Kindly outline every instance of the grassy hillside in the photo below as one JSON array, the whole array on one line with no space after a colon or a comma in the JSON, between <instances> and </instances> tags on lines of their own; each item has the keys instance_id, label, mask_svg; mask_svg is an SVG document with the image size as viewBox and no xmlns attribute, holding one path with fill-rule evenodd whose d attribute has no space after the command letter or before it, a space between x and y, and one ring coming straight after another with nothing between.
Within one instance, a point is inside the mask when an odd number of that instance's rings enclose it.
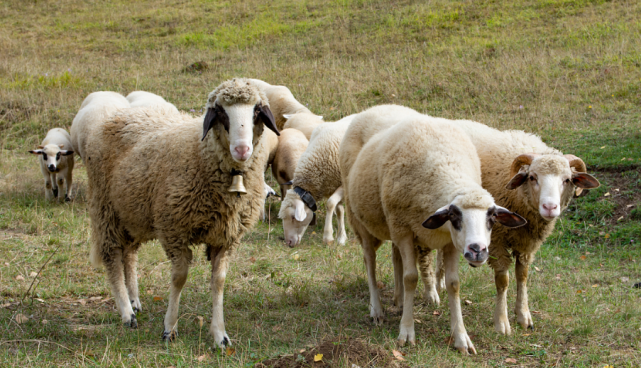
<instances>
[{"instance_id":1,"label":"grassy hillside","mask_svg":"<svg viewBox=\"0 0 641 368\"><path fill-rule=\"evenodd\" d=\"M375 328L368 321L366 274L359 245L354 240L344 247L321 245L322 221L301 247L291 250L281 245L282 227L276 218L279 202L270 202L270 222L258 225L237 253L228 276L225 298L227 328L236 350L230 356L216 354L206 330L212 307L208 291L209 266L199 250L182 298L179 342L166 345L160 341L169 283L169 265L157 242L142 247L140 269L143 310L138 331L121 327L102 270L93 269L87 262L89 222L85 207L86 175L81 162L76 172L78 196L71 204L46 203L37 162L25 152L38 144L51 127L69 127L85 95L96 90L113 90L125 94L138 89L159 93L182 110L200 113L208 93L226 78L246 76L288 86L299 100L330 121L381 103L399 103L431 115L476 120L501 129L522 129L540 134L550 145L583 158L604 186L586 197L574 201L541 251L530 274L530 303L536 330L522 331L510 312L513 336L497 336L491 324L495 293L492 270L461 267L462 298L473 302L463 306L465 322L480 355L464 358L448 346L449 314L446 306L435 307L418 301L415 311L418 345L401 349L409 366L510 366L510 358L525 366L640 366L640 290L630 287L641 279L641 208L641 3L636 1L566 0L368 1L364 0L258 1L10 1L0 2L0 332L0 365L5 366L180 366L207 365L246 366L284 354L304 355L325 341L337 346L354 338L387 357L381 365L390 364L400 317L391 307L385 325ZM391 306L393 280L388 246L378 252L385 307ZM355 359L347 352L331 364L350 368ZM512 281L508 300L511 312L516 292Z\"/></svg>"}]
</instances>

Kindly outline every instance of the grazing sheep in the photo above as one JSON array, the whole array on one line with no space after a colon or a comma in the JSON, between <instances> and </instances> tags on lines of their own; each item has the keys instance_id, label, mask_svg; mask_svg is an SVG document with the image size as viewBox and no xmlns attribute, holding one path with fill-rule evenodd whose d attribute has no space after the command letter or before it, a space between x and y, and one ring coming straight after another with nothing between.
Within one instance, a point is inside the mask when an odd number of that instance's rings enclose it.
<instances>
[{"instance_id":1,"label":"grazing sheep","mask_svg":"<svg viewBox=\"0 0 641 368\"><path fill-rule=\"evenodd\" d=\"M268 98L273 115L275 119L276 125L279 130L284 129L284 125L286 121L285 115L303 113L315 116L309 109L295 99L290 90L284 86L276 86L257 79L249 79L249 81L262 91Z\"/></svg>"},{"instance_id":2,"label":"grazing sheep","mask_svg":"<svg viewBox=\"0 0 641 368\"><path fill-rule=\"evenodd\" d=\"M80 108L73 121L70 131L72 147L79 156L85 160L85 142L92 127L96 126L103 122L118 110L130 107L128 100L123 96L117 92L103 91L90 93L82 103Z\"/></svg>"},{"instance_id":3,"label":"grazing sheep","mask_svg":"<svg viewBox=\"0 0 641 368\"><path fill-rule=\"evenodd\" d=\"M65 201L69 201L72 196L72 174L74 163L73 151L70 136L65 129L55 128L48 131L48 132L38 149L29 151L30 153L38 155L41 169L45 182L45 197L48 201L53 197L58 198L59 189L65 182Z\"/></svg>"},{"instance_id":4,"label":"grazing sheep","mask_svg":"<svg viewBox=\"0 0 641 368\"><path fill-rule=\"evenodd\" d=\"M284 116L287 120L284 125L284 129L295 129L303 133L309 141L315 128L324 123L322 116L318 116L313 114L307 113L298 113L296 114L289 114Z\"/></svg>"},{"instance_id":5,"label":"grazing sheep","mask_svg":"<svg viewBox=\"0 0 641 368\"><path fill-rule=\"evenodd\" d=\"M197 118L160 109L126 109L118 112L97 129L92 129L86 145L86 161L89 185L89 210L92 226L92 245L90 257L94 265L104 264L118 309L125 326L138 327L133 308L140 310L136 273L137 251L142 242L158 238L172 264L172 282L164 325L163 339L171 340L176 336L179 300L192 258L191 245L205 243L207 256L212 265L211 287L213 302L213 311L210 331L219 347L230 345L223 318L223 289L230 255L239 244L244 234L256 224L263 201L263 174L268 156L267 146L261 138L265 126L278 134L266 97L245 79L234 79L221 83L208 97L205 116ZM228 192L233 175L243 175L247 194L242 195Z\"/></svg>"},{"instance_id":6,"label":"grazing sheep","mask_svg":"<svg viewBox=\"0 0 641 368\"><path fill-rule=\"evenodd\" d=\"M314 223L316 207L316 202L328 198L326 205L327 212L323 235L323 242L330 245L333 241L332 215L336 209L339 222L337 231L338 243L342 245L347 241L344 222L344 213L342 203L343 191L338 159L338 150L345 133L355 115L350 115L334 123L326 123L318 127L314 132L307 148L301 157L295 170L292 182L293 190L288 190L282 202L279 214L279 218L283 220L285 242L290 248L298 245L308 226Z\"/></svg>"},{"instance_id":7,"label":"grazing sheep","mask_svg":"<svg viewBox=\"0 0 641 368\"><path fill-rule=\"evenodd\" d=\"M351 167L341 167L343 185L349 219L357 236L361 242L368 273L371 316L377 324L382 321L383 315L375 273L375 255L383 240L391 240L398 249L402 260L404 294L403 301L403 312L398 340L403 345L406 341L415 344L413 309L415 290L418 278L416 266L416 248L429 249L443 249L448 289L452 333L455 347L463 353L477 353L463 325L459 296L458 264L459 252L463 254L467 262L477 267L487 261L492 225L497 222L510 227L522 226L525 222L520 216L494 204L492 196L481 187L480 163L473 145L461 130L449 124L444 124L429 117L400 114L399 118L385 117L400 120L396 125L373 136L361 149ZM342 142L340 164L348 161L343 155L354 155L356 151ZM348 128L347 136L357 135L359 126Z\"/></svg>"},{"instance_id":8,"label":"grazing sheep","mask_svg":"<svg viewBox=\"0 0 641 368\"><path fill-rule=\"evenodd\" d=\"M141 107L164 107L170 110L175 113L180 113L176 106L168 102L162 97L158 95L149 92L143 91L135 91L128 94L126 98L132 108Z\"/></svg>"},{"instance_id":9,"label":"grazing sheep","mask_svg":"<svg viewBox=\"0 0 641 368\"><path fill-rule=\"evenodd\" d=\"M278 138L278 148L275 156L272 162L272 174L279 184L281 189L281 198L285 197L286 193L291 187L290 183L294 178L294 174L298 163L308 146L309 142L303 133L295 129L285 129L280 131L281 134Z\"/></svg>"},{"instance_id":10,"label":"grazing sheep","mask_svg":"<svg viewBox=\"0 0 641 368\"><path fill-rule=\"evenodd\" d=\"M499 205L508 207L518 212L528 221L528 225L515 230L497 229L492 235L489 265L494 269L497 295L494 317L494 324L497 332L509 335L511 330L507 312L507 290L509 282L508 270L514 258L517 283L517 296L515 308L518 323L524 328L533 328L533 323L528 304L527 287L528 269L541 245L553 230L558 216L568 207L576 188L586 189L595 188L600 185L597 179L586 173L586 166L580 158L572 155L565 155L543 143L538 136L521 131L500 131L480 123L463 120L450 121L450 123L466 132L476 148L482 165L483 187L493 195ZM422 275L424 279L433 277L433 273ZM443 281L439 278L438 285L442 285Z\"/></svg>"}]
</instances>

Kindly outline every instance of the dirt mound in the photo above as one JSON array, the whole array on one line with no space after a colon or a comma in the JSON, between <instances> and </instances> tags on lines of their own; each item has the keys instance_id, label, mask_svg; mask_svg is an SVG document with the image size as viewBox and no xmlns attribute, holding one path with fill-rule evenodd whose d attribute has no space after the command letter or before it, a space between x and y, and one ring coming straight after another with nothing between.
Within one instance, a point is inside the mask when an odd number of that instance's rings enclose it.
<instances>
[{"instance_id":1,"label":"dirt mound","mask_svg":"<svg viewBox=\"0 0 641 368\"><path fill-rule=\"evenodd\" d=\"M255 367L262 368L292 368L315 367L351 367L356 366L364 368L369 367L409 367L409 366L394 359L392 353L387 351L380 347L371 345L364 341L358 339L342 337L343 338L334 338L325 340L315 347L302 351L298 351L291 355L286 355L276 358L269 359L255 365ZM314 358L318 354L322 354L322 360L315 363Z\"/></svg>"}]
</instances>

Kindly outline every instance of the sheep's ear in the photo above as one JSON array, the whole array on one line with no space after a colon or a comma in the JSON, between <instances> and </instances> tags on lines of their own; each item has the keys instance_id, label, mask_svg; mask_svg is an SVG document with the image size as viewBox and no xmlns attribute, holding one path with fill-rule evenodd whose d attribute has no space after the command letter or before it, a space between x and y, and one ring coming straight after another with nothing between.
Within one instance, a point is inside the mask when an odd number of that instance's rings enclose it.
<instances>
[{"instance_id":1,"label":"sheep's ear","mask_svg":"<svg viewBox=\"0 0 641 368\"><path fill-rule=\"evenodd\" d=\"M60 144L59 147L60 148L64 148L64 144Z\"/></svg>"},{"instance_id":2,"label":"sheep's ear","mask_svg":"<svg viewBox=\"0 0 641 368\"><path fill-rule=\"evenodd\" d=\"M497 205L494 214L497 222L501 223L504 226L511 228L516 228L527 224L527 220L518 214L510 211L505 208L498 206Z\"/></svg>"},{"instance_id":3,"label":"sheep's ear","mask_svg":"<svg viewBox=\"0 0 641 368\"><path fill-rule=\"evenodd\" d=\"M508 183L506 186L506 189L511 190L513 190L524 184L528 176L528 172L520 172L514 176Z\"/></svg>"},{"instance_id":4,"label":"sheep's ear","mask_svg":"<svg viewBox=\"0 0 641 368\"><path fill-rule=\"evenodd\" d=\"M293 114L283 114L283 116L285 119L289 119L294 116L293 115Z\"/></svg>"},{"instance_id":5,"label":"sheep's ear","mask_svg":"<svg viewBox=\"0 0 641 368\"><path fill-rule=\"evenodd\" d=\"M301 201L303 200L296 200L295 203L295 212L294 216L297 221L301 222L305 220L307 216L307 214L305 210L305 204Z\"/></svg>"},{"instance_id":6,"label":"sheep's ear","mask_svg":"<svg viewBox=\"0 0 641 368\"><path fill-rule=\"evenodd\" d=\"M450 214L449 216L450 210L450 204L439 209L432 215L422 223L422 226L428 229L436 229L442 226L450 219Z\"/></svg>"},{"instance_id":7,"label":"sheep's ear","mask_svg":"<svg viewBox=\"0 0 641 368\"><path fill-rule=\"evenodd\" d=\"M266 105L259 104L261 105L257 105L258 114L257 119L263 122L265 126L273 131L276 135L280 136L280 132L276 126L274 118L272 113L269 107Z\"/></svg>"},{"instance_id":8,"label":"sheep's ear","mask_svg":"<svg viewBox=\"0 0 641 368\"><path fill-rule=\"evenodd\" d=\"M44 146L42 145L38 145L37 148L42 149L44 149Z\"/></svg>"},{"instance_id":9,"label":"sheep's ear","mask_svg":"<svg viewBox=\"0 0 641 368\"><path fill-rule=\"evenodd\" d=\"M44 154L42 149L38 149L36 150L30 150L29 152L33 154L40 155Z\"/></svg>"},{"instance_id":10,"label":"sheep's ear","mask_svg":"<svg viewBox=\"0 0 641 368\"><path fill-rule=\"evenodd\" d=\"M74 153L74 151L72 150L62 150L60 151L61 155L66 156L75 154Z\"/></svg>"},{"instance_id":11,"label":"sheep's ear","mask_svg":"<svg viewBox=\"0 0 641 368\"><path fill-rule=\"evenodd\" d=\"M592 189L597 188L601 185L598 180L592 176L586 173L582 172L576 172L578 173L573 173L572 178L572 182L578 187L584 189Z\"/></svg>"},{"instance_id":12,"label":"sheep's ear","mask_svg":"<svg viewBox=\"0 0 641 368\"><path fill-rule=\"evenodd\" d=\"M203 136L201 140L204 140L209 130L211 130L216 123L221 123L227 132L229 132L229 118L223 108L216 104L214 108L208 108L208 109L203 122Z\"/></svg>"}]
</instances>

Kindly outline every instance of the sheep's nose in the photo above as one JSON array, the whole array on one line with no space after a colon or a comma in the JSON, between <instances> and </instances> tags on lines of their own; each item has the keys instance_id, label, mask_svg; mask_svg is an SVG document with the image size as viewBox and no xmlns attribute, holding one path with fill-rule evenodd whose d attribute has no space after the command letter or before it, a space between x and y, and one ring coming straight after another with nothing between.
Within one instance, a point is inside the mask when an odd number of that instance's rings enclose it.
<instances>
[{"instance_id":1,"label":"sheep's nose","mask_svg":"<svg viewBox=\"0 0 641 368\"><path fill-rule=\"evenodd\" d=\"M550 211L554 210L558 208L558 205L556 204L550 203L546 203L541 206L545 209L545 210Z\"/></svg>"},{"instance_id":2,"label":"sheep's nose","mask_svg":"<svg viewBox=\"0 0 641 368\"><path fill-rule=\"evenodd\" d=\"M250 147L246 145L239 145L237 146L236 146L235 150L241 158L246 158L247 155L250 149Z\"/></svg>"},{"instance_id":3,"label":"sheep's nose","mask_svg":"<svg viewBox=\"0 0 641 368\"><path fill-rule=\"evenodd\" d=\"M56 168L55 165L52 164L48 166L49 171L53 172L53 170L54 172Z\"/></svg>"}]
</instances>

